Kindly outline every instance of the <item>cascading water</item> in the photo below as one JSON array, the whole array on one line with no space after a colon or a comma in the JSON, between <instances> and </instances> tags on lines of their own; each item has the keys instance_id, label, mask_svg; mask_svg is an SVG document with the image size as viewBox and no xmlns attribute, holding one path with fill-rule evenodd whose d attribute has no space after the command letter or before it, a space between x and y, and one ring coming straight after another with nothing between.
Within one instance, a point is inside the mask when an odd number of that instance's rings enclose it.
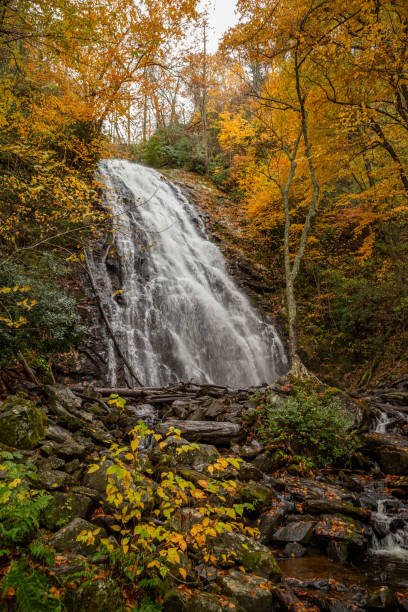
<instances>
[{"instance_id":1,"label":"cascading water","mask_svg":"<svg viewBox=\"0 0 408 612\"><path fill-rule=\"evenodd\" d=\"M237 388L272 382L287 369L287 360L282 343L273 325L257 312L229 274L221 251L207 238L203 223L194 208L186 199L179 188L169 182L156 171L124 160L109 160L101 163L100 170L106 189L106 206L112 210L114 231L114 248L121 267L117 274L121 284L119 297L115 297L115 287L109 272L107 258L90 257L93 272L116 339L134 371L145 385L163 386L180 380L225 385ZM119 363L112 339L108 339L109 382L113 385L117 384Z\"/></svg>"},{"instance_id":2,"label":"cascading water","mask_svg":"<svg viewBox=\"0 0 408 612\"><path fill-rule=\"evenodd\" d=\"M381 483L377 483L380 488L376 495L374 490L370 492L377 497L377 508L372 517L373 522L375 526L371 549L372 554L408 560L408 525L406 512L403 503L399 500L392 497L385 497L384 483L381 489ZM385 437L389 434L393 433L398 429L398 425L407 421L406 415L390 406L387 410L383 408L376 407L376 416L371 429L376 433L381 434Z\"/></svg>"}]
</instances>

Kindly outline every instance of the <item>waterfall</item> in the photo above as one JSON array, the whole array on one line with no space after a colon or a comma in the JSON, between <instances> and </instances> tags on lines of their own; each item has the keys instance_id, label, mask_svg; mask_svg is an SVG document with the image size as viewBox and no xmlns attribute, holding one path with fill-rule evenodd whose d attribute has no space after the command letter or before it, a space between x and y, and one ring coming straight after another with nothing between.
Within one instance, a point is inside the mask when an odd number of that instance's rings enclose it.
<instances>
[{"instance_id":1,"label":"waterfall","mask_svg":"<svg viewBox=\"0 0 408 612\"><path fill-rule=\"evenodd\" d=\"M105 204L112 211L113 233L111 251L115 250L115 266L107 254L103 257L91 254L91 263L100 295L116 338L133 369L144 385L163 386L179 381L217 384L240 388L272 382L287 370L288 363L282 343L274 326L258 312L228 272L222 253L207 237L203 223L192 204L185 198L180 189L154 170L125 160L106 160L100 164L100 171L105 187ZM108 350L108 378L112 385L116 385L121 364L111 338L107 338Z\"/></svg>"}]
</instances>

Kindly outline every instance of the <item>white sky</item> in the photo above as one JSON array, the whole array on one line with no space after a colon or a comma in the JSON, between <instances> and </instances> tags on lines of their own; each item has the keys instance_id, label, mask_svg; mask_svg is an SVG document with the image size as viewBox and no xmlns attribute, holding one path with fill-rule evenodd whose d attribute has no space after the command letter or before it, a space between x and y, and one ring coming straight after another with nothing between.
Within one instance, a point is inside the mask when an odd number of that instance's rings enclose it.
<instances>
[{"instance_id":1,"label":"white sky","mask_svg":"<svg viewBox=\"0 0 408 612\"><path fill-rule=\"evenodd\" d=\"M216 51L220 40L229 27L236 24L237 20L237 17L235 13L236 0L211 0L208 2L209 8L210 23L209 36L209 51L212 53Z\"/></svg>"}]
</instances>

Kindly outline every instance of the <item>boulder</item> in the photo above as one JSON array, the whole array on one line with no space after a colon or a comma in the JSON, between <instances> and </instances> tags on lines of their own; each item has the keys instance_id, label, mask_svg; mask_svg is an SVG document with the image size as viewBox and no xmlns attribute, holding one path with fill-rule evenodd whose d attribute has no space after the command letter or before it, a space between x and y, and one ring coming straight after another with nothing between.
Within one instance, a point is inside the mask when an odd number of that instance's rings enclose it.
<instances>
[{"instance_id":1,"label":"boulder","mask_svg":"<svg viewBox=\"0 0 408 612\"><path fill-rule=\"evenodd\" d=\"M390 588L386 586L382 586L370 592L367 602L367 610L384 610L391 611L396 609L397 604L394 592Z\"/></svg>"},{"instance_id":2,"label":"boulder","mask_svg":"<svg viewBox=\"0 0 408 612\"><path fill-rule=\"evenodd\" d=\"M260 576L267 577L271 579L278 579L281 573L280 569L276 561L274 556L268 548L256 541L241 534L235 533L227 532L217 537L213 548L213 552L220 564L226 567L230 567L236 564L242 565L247 572L252 572Z\"/></svg>"},{"instance_id":3,"label":"boulder","mask_svg":"<svg viewBox=\"0 0 408 612\"><path fill-rule=\"evenodd\" d=\"M64 600L65 608L71 612L84 612L85 610L99 612L112 612L114 609L118 611L123 610L123 600L119 586L112 578L106 578L102 580L86 581L74 590L68 588Z\"/></svg>"},{"instance_id":4,"label":"boulder","mask_svg":"<svg viewBox=\"0 0 408 612\"><path fill-rule=\"evenodd\" d=\"M74 412L81 409L82 401L73 393L69 387L62 385L48 385L45 389L48 401L50 402L50 405L55 406L58 404L67 410Z\"/></svg>"},{"instance_id":5,"label":"boulder","mask_svg":"<svg viewBox=\"0 0 408 612\"><path fill-rule=\"evenodd\" d=\"M86 455L87 450L86 446L80 444L74 440L68 440L58 446L57 453L59 456L63 457L68 460L76 458L82 458Z\"/></svg>"},{"instance_id":6,"label":"boulder","mask_svg":"<svg viewBox=\"0 0 408 612\"><path fill-rule=\"evenodd\" d=\"M364 436L364 443L367 451L379 464L382 471L388 474L403 475L408 475L408 440L404 437L398 435L394 435L377 433L369 433Z\"/></svg>"},{"instance_id":7,"label":"boulder","mask_svg":"<svg viewBox=\"0 0 408 612\"><path fill-rule=\"evenodd\" d=\"M60 470L46 469L39 469L36 475L35 479L35 483L43 488L47 490L55 490L63 487L67 481L68 475L64 472Z\"/></svg>"},{"instance_id":8,"label":"boulder","mask_svg":"<svg viewBox=\"0 0 408 612\"><path fill-rule=\"evenodd\" d=\"M291 543L295 542L305 544L309 543L312 537L315 523L307 521L302 521L300 522L292 522L285 526L278 529L273 536L273 540L277 542Z\"/></svg>"},{"instance_id":9,"label":"boulder","mask_svg":"<svg viewBox=\"0 0 408 612\"><path fill-rule=\"evenodd\" d=\"M341 515L323 515L315 526L314 533L318 540L326 542L335 541L345 542L350 545L357 548L364 548L367 543L365 526L357 520Z\"/></svg>"},{"instance_id":10,"label":"boulder","mask_svg":"<svg viewBox=\"0 0 408 612\"><path fill-rule=\"evenodd\" d=\"M304 556L306 554L307 550L305 547L300 544L296 542L287 543L283 551L283 554L288 557L293 558L300 558Z\"/></svg>"},{"instance_id":11,"label":"boulder","mask_svg":"<svg viewBox=\"0 0 408 612\"><path fill-rule=\"evenodd\" d=\"M91 499L87 496L73 493L66 493L58 492L53 494L52 500L49 504L45 513L41 521L42 525L47 529L53 531L65 526L71 521L77 517L82 518L86 518L92 503Z\"/></svg>"},{"instance_id":12,"label":"boulder","mask_svg":"<svg viewBox=\"0 0 408 612\"><path fill-rule=\"evenodd\" d=\"M58 531L51 540L50 543L58 552L70 552L85 555L90 555L96 552L99 546L101 539L107 537L106 531L102 528L95 525L81 518L76 518ZM78 537L83 532L91 533L93 537L89 543L79 541Z\"/></svg>"},{"instance_id":13,"label":"boulder","mask_svg":"<svg viewBox=\"0 0 408 612\"><path fill-rule=\"evenodd\" d=\"M0 406L0 442L10 447L21 449L31 449L35 448L45 435L46 418L43 412L39 409L29 400L22 395L9 396Z\"/></svg>"},{"instance_id":14,"label":"boulder","mask_svg":"<svg viewBox=\"0 0 408 612\"><path fill-rule=\"evenodd\" d=\"M335 541L330 541L327 549L327 553L328 557L332 560L343 564L347 562L349 557L349 547L347 542Z\"/></svg>"},{"instance_id":15,"label":"boulder","mask_svg":"<svg viewBox=\"0 0 408 612\"><path fill-rule=\"evenodd\" d=\"M39 470L57 470L64 467L65 463L64 460L53 455L45 458L40 458L38 461L37 466Z\"/></svg>"},{"instance_id":16,"label":"boulder","mask_svg":"<svg viewBox=\"0 0 408 612\"><path fill-rule=\"evenodd\" d=\"M69 440L73 440L71 434L65 429L59 426L60 425L50 424L46 430L46 438L55 442L59 443L63 443Z\"/></svg>"},{"instance_id":17,"label":"boulder","mask_svg":"<svg viewBox=\"0 0 408 612\"><path fill-rule=\"evenodd\" d=\"M271 585L264 578L251 574L245 574L235 570L231 570L225 575L220 577L219 582L223 593L234 598L242 609L249 612L270 612L273 608L273 598L270 589Z\"/></svg>"},{"instance_id":18,"label":"boulder","mask_svg":"<svg viewBox=\"0 0 408 612\"><path fill-rule=\"evenodd\" d=\"M262 472L255 466L253 464L243 461L240 465L238 471L238 479L243 482L254 481L258 481L262 480L263 476Z\"/></svg>"},{"instance_id":19,"label":"boulder","mask_svg":"<svg viewBox=\"0 0 408 612\"><path fill-rule=\"evenodd\" d=\"M261 540L263 544L271 544L273 540L273 536L276 531L277 527L279 527L287 514L295 509L294 504L286 501L276 500L268 511L261 516L260 523Z\"/></svg>"},{"instance_id":20,"label":"boulder","mask_svg":"<svg viewBox=\"0 0 408 612\"><path fill-rule=\"evenodd\" d=\"M154 465L167 466L179 466L177 465L189 466L195 469L199 470L206 466L215 462L221 456L215 446L203 444L198 445L185 452L177 453L177 448L185 446L192 446L188 440L171 436L166 439L167 446L161 450L158 445L149 452L149 457Z\"/></svg>"},{"instance_id":21,"label":"boulder","mask_svg":"<svg viewBox=\"0 0 408 612\"><path fill-rule=\"evenodd\" d=\"M254 506L254 511L250 511L249 514L254 515L258 515L265 510L270 507L275 495L274 491L271 487L258 482L251 481L239 487L238 493L242 501L253 504Z\"/></svg>"},{"instance_id":22,"label":"boulder","mask_svg":"<svg viewBox=\"0 0 408 612\"><path fill-rule=\"evenodd\" d=\"M163 608L164 612L222 612L227 608L229 608L235 612L240 612L237 607L234 601L230 600L223 596L217 595L213 593L209 593L200 591L194 591L190 599L184 599L178 591L173 591L164 596Z\"/></svg>"},{"instance_id":23,"label":"boulder","mask_svg":"<svg viewBox=\"0 0 408 612\"><path fill-rule=\"evenodd\" d=\"M114 465L113 461L107 460L99 466L98 470L92 473L87 473L84 477L84 486L88 488L92 489L103 495L106 493L106 488L108 484L108 480L109 478L107 472L108 468Z\"/></svg>"},{"instance_id":24,"label":"boulder","mask_svg":"<svg viewBox=\"0 0 408 612\"><path fill-rule=\"evenodd\" d=\"M332 501L321 499L323 500L306 500L303 505L303 512L311 514L336 514L338 513L367 522L371 519L371 512L368 510L363 508L359 508L349 503L343 502Z\"/></svg>"}]
</instances>

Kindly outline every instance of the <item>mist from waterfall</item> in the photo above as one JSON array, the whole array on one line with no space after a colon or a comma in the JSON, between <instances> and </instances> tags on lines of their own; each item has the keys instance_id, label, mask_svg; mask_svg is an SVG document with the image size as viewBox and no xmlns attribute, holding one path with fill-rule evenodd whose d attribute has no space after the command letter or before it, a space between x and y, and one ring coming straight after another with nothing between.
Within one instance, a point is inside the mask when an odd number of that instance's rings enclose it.
<instances>
[{"instance_id":1,"label":"mist from waterfall","mask_svg":"<svg viewBox=\"0 0 408 612\"><path fill-rule=\"evenodd\" d=\"M177 187L155 170L124 160L109 160L101 162L100 171L105 186L105 203L113 215L113 247L119 268L114 276L120 279L120 291L115 284L109 258L91 254L91 263L98 286L98 290L115 336L135 372L146 386L163 386L180 381L218 384L238 388L274 382L288 367L283 345L275 328L253 305L229 273L221 250L209 240L203 223L194 207ZM120 370L123 366L111 338L107 337L108 351L108 379L113 386L117 385ZM132 382L128 372L125 378Z\"/></svg>"}]
</instances>

